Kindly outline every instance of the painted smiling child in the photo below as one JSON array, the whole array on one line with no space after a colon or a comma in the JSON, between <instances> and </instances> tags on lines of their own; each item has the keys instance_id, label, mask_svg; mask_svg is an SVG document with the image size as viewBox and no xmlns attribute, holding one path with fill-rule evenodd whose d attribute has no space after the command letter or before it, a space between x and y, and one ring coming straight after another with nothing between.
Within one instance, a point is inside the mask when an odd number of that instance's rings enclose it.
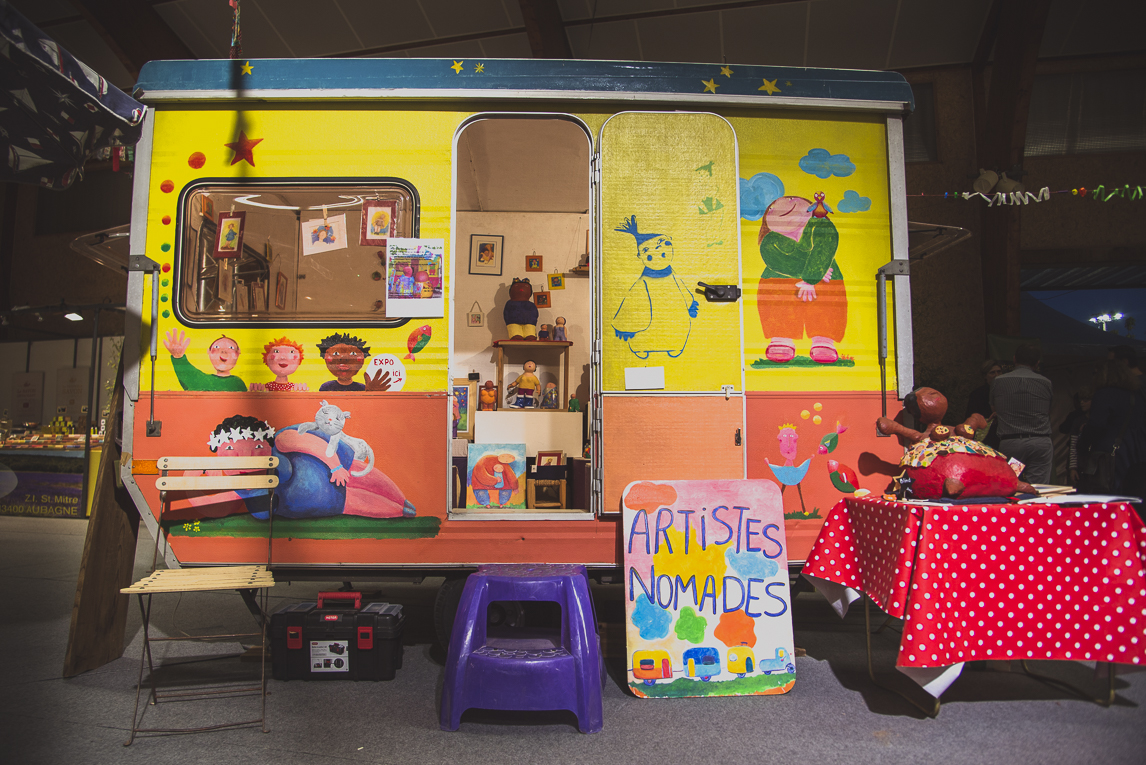
<instances>
[{"instance_id":1,"label":"painted smiling child","mask_svg":"<svg viewBox=\"0 0 1146 765\"><path fill-rule=\"evenodd\" d=\"M325 392L382 391L390 389L390 372L377 372L373 378L368 374L364 374L365 384L354 381L354 377L362 368L366 360L370 355L370 349L362 339L343 333L335 333L323 339L317 346L329 371L334 375L336 379L323 383L318 390Z\"/></svg>"},{"instance_id":2,"label":"painted smiling child","mask_svg":"<svg viewBox=\"0 0 1146 765\"><path fill-rule=\"evenodd\" d=\"M306 383L293 383L289 381L289 376L298 370L304 357L302 346L284 336L268 343L264 347L263 361L275 376L275 380L267 383L251 383L250 390L254 392L261 391L308 391Z\"/></svg>"}]
</instances>

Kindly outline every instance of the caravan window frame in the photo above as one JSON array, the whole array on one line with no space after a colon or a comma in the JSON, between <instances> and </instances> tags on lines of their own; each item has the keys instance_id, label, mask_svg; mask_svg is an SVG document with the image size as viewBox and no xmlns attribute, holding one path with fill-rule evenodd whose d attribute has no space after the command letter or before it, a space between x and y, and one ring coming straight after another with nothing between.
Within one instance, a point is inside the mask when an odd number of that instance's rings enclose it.
<instances>
[{"instance_id":1,"label":"caravan window frame","mask_svg":"<svg viewBox=\"0 0 1146 765\"><path fill-rule=\"evenodd\" d=\"M419 238L421 206L419 193L415 185L403 178L387 177L321 177L215 178L199 178L183 188L178 198L174 237L175 249L172 267L172 307L174 316L185 326L228 328L259 326L291 328L331 327L346 328L391 328L403 326L411 320L406 317L375 318L368 312L356 318L315 316L303 317L293 313L256 316L228 313L215 318L202 315L186 304L184 291L188 258L198 258L202 245L198 237L193 247L187 247L189 205L194 194L209 189L229 193L241 193L249 189L251 194L265 193L274 188L303 191L309 188L345 188L347 192L361 194L380 189L394 189L410 198L410 237ZM268 278L267 291L269 303L274 304L276 285ZM357 243L358 230L347 232L349 241ZM248 241L242 249L258 254Z\"/></svg>"}]
</instances>

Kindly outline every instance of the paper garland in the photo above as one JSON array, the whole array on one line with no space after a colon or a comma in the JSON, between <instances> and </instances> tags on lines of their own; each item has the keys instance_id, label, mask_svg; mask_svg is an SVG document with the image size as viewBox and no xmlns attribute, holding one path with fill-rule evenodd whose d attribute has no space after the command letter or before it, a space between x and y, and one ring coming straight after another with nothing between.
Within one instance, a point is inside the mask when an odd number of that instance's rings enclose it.
<instances>
[{"instance_id":1,"label":"paper garland","mask_svg":"<svg viewBox=\"0 0 1146 765\"><path fill-rule=\"evenodd\" d=\"M1146 187L1140 185L1136 186L1126 184L1120 187L1107 188L1104 184L1091 189L1083 187L1053 191L1046 187L1041 188L1037 193L1019 192L984 194L977 192L946 192L942 194L908 194L907 197L923 197L942 198L946 200L969 200L975 197L980 197L991 207L998 205L1025 205L1049 200L1052 194L1070 194L1074 196L1088 197L1097 201L1108 202L1116 198L1134 201L1142 201L1146 196Z\"/></svg>"}]
</instances>

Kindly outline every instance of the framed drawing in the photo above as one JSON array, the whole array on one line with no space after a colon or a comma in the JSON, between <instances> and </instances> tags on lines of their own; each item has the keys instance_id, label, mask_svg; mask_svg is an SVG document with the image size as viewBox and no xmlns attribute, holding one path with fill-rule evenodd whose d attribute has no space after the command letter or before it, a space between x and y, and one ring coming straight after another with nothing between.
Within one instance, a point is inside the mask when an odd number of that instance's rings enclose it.
<instances>
[{"instance_id":1,"label":"framed drawing","mask_svg":"<svg viewBox=\"0 0 1146 765\"><path fill-rule=\"evenodd\" d=\"M498 276L502 276L504 237L495 235L473 234L471 238L469 269L469 274Z\"/></svg>"},{"instance_id":2,"label":"framed drawing","mask_svg":"<svg viewBox=\"0 0 1146 765\"><path fill-rule=\"evenodd\" d=\"M242 245L245 222L245 212L238 212L220 213L218 217L216 236L213 253L213 257L217 259L236 258L242 254Z\"/></svg>"},{"instance_id":3,"label":"framed drawing","mask_svg":"<svg viewBox=\"0 0 1146 765\"><path fill-rule=\"evenodd\" d=\"M535 254L526 257L526 266L525 270L528 272L541 272L543 269L543 256L539 256Z\"/></svg>"},{"instance_id":4,"label":"framed drawing","mask_svg":"<svg viewBox=\"0 0 1146 765\"><path fill-rule=\"evenodd\" d=\"M477 381L470 380L465 378L455 378L453 381L452 392L456 406L457 422L456 438L464 438L472 441L474 437L474 420L473 413L476 409L477 401Z\"/></svg>"},{"instance_id":5,"label":"framed drawing","mask_svg":"<svg viewBox=\"0 0 1146 765\"><path fill-rule=\"evenodd\" d=\"M564 457L564 452L560 450L554 451L538 451L536 461L536 466L559 466L565 464Z\"/></svg>"},{"instance_id":6,"label":"framed drawing","mask_svg":"<svg viewBox=\"0 0 1146 765\"><path fill-rule=\"evenodd\" d=\"M312 255L346 248L348 246L346 234L346 214L330 215L322 219L316 219L303 222L302 227L302 255Z\"/></svg>"},{"instance_id":7,"label":"framed drawing","mask_svg":"<svg viewBox=\"0 0 1146 765\"><path fill-rule=\"evenodd\" d=\"M280 310L285 310L287 306L287 296L289 281L283 272L279 271L277 275L275 295L275 307Z\"/></svg>"},{"instance_id":8,"label":"framed drawing","mask_svg":"<svg viewBox=\"0 0 1146 765\"><path fill-rule=\"evenodd\" d=\"M565 289L565 279L564 274L556 272L547 275L547 281L548 291L561 290Z\"/></svg>"},{"instance_id":9,"label":"framed drawing","mask_svg":"<svg viewBox=\"0 0 1146 765\"><path fill-rule=\"evenodd\" d=\"M387 239L392 236L397 205L397 201L369 200L364 200L362 210L360 232L360 246L384 246Z\"/></svg>"},{"instance_id":10,"label":"framed drawing","mask_svg":"<svg viewBox=\"0 0 1146 765\"><path fill-rule=\"evenodd\" d=\"M552 306L550 293L547 291L543 291L533 294L535 305L539 308L551 308Z\"/></svg>"},{"instance_id":11,"label":"framed drawing","mask_svg":"<svg viewBox=\"0 0 1146 765\"><path fill-rule=\"evenodd\" d=\"M484 325L484 315L479 311L472 311L467 313L467 326L474 328L483 327Z\"/></svg>"},{"instance_id":12,"label":"framed drawing","mask_svg":"<svg viewBox=\"0 0 1146 765\"><path fill-rule=\"evenodd\" d=\"M466 509L494 508L507 509L526 509L525 490L526 447L524 443L502 444L470 444L467 458Z\"/></svg>"}]
</instances>

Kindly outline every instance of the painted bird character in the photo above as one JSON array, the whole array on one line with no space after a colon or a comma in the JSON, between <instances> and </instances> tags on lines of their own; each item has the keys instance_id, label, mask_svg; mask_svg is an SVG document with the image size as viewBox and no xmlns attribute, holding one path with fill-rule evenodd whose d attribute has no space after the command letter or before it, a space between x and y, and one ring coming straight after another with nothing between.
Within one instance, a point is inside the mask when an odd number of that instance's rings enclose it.
<instances>
[{"instance_id":1,"label":"painted bird character","mask_svg":"<svg viewBox=\"0 0 1146 765\"><path fill-rule=\"evenodd\" d=\"M784 465L774 465L765 458L766 463L780 484L782 494L787 486L796 486L800 498L801 506L806 513L800 484L808 472L812 456L799 465L795 464L799 438L795 425L787 423L779 426L779 433L777 437L780 445L780 451L785 460Z\"/></svg>"},{"instance_id":2,"label":"painted bird character","mask_svg":"<svg viewBox=\"0 0 1146 765\"><path fill-rule=\"evenodd\" d=\"M829 213L835 213L825 203L825 192L816 192L814 196L815 203L807 208L806 212L811 212L813 217L818 218L826 218Z\"/></svg>"},{"instance_id":3,"label":"painted bird character","mask_svg":"<svg viewBox=\"0 0 1146 765\"><path fill-rule=\"evenodd\" d=\"M615 231L631 234L636 242L637 256L644 267L640 276L630 289L616 311L612 324L616 337L628 344L629 348L638 358L647 359L651 353L664 352L672 359L684 352L691 330L691 322L697 315L699 305L692 292L674 273L672 265L674 253L671 237L660 234L639 232L635 215L631 216Z\"/></svg>"},{"instance_id":4,"label":"painted bird character","mask_svg":"<svg viewBox=\"0 0 1146 765\"><path fill-rule=\"evenodd\" d=\"M426 346L430 340L432 335L432 328L428 325L422 325L412 331L408 338L407 345L409 352L404 358L410 360L415 360L415 354L422 350Z\"/></svg>"},{"instance_id":5,"label":"painted bird character","mask_svg":"<svg viewBox=\"0 0 1146 765\"><path fill-rule=\"evenodd\" d=\"M829 473L829 477L834 487L840 491L849 494L854 494L858 491L862 491L859 486L858 477L853 469L841 464L835 460L827 460L827 468Z\"/></svg>"}]
</instances>

